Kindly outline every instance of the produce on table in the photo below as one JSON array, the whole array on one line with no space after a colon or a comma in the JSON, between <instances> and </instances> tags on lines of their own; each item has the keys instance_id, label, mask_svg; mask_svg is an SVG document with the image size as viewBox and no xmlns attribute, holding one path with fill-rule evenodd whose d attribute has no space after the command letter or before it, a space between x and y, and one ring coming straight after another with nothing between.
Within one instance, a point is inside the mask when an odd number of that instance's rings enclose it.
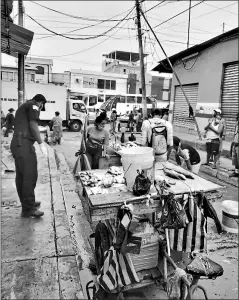
<instances>
[{"instance_id":1,"label":"produce on table","mask_svg":"<svg viewBox=\"0 0 239 300\"><path fill-rule=\"evenodd\" d=\"M179 173L175 171L170 169L164 168L164 171L167 176L177 179L186 180L186 177L182 174Z\"/></svg>"},{"instance_id":2,"label":"produce on table","mask_svg":"<svg viewBox=\"0 0 239 300\"><path fill-rule=\"evenodd\" d=\"M88 186L94 187L99 185L99 183L100 179L91 172L81 172L80 174L80 178L83 184L83 185Z\"/></svg>"},{"instance_id":3,"label":"produce on table","mask_svg":"<svg viewBox=\"0 0 239 300\"><path fill-rule=\"evenodd\" d=\"M107 172L108 173L112 174L113 175L117 175L115 176L120 175L122 174L122 169L118 168L120 167L112 166L112 168L111 166Z\"/></svg>"},{"instance_id":4,"label":"produce on table","mask_svg":"<svg viewBox=\"0 0 239 300\"><path fill-rule=\"evenodd\" d=\"M105 187L107 188L112 186L113 182L114 181L113 176L108 173L105 173L107 174L103 177L102 182L104 186Z\"/></svg>"}]
</instances>

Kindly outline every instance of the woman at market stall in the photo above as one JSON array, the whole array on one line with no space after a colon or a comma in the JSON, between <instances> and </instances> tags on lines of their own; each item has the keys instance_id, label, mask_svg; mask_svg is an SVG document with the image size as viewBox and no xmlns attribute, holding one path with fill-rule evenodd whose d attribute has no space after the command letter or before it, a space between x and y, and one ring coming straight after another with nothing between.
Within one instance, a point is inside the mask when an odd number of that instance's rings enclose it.
<instances>
[{"instance_id":1,"label":"woman at market stall","mask_svg":"<svg viewBox=\"0 0 239 300\"><path fill-rule=\"evenodd\" d=\"M107 117L105 113L101 113L96 119L93 127L89 127L87 132L86 149L86 154L92 169L98 169L99 167L99 160L102 155L102 151L109 145L109 131L105 129L105 126L107 122L106 117Z\"/></svg>"}]
</instances>

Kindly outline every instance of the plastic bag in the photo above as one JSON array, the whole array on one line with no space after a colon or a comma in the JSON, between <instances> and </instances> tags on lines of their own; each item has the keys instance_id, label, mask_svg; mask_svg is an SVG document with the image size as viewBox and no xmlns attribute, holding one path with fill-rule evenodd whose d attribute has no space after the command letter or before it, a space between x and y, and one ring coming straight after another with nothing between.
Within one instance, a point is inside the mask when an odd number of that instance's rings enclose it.
<instances>
[{"instance_id":1,"label":"plastic bag","mask_svg":"<svg viewBox=\"0 0 239 300\"><path fill-rule=\"evenodd\" d=\"M143 170L140 174L139 170L137 170L138 174L135 179L135 182L133 186L133 193L135 196L139 196L144 195L148 193L150 189L151 183L150 179L144 175L144 171Z\"/></svg>"},{"instance_id":2,"label":"plastic bag","mask_svg":"<svg viewBox=\"0 0 239 300\"><path fill-rule=\"evenodd\" d=\"M174 195L170 193L165 201L162 212L162 215L160 220L160 224L162 228L174 229L178 229L185 228L188 222L187 216L185 211L181 204L176 200L174 199Z\"/></svg>"}]
</instances>

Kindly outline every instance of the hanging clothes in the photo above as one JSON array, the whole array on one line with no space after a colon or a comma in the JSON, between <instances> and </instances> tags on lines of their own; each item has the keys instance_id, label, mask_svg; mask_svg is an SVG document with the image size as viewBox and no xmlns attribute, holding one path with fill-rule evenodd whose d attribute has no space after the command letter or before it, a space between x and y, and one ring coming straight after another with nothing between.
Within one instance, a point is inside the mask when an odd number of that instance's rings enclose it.
<instances>
[{"instance_id":1,"label":"hanging clothes","mask_svg":"<svg viewBox=\"0 0 239 300\"><path fill-rule=\"evenodd\" d=\"M179 229L169 229L169 235L170 245L172 249L178 251L191 252L196 251L203 252L207 250L206 229L206 219L204 215L197 205L194 200L189 207L189 201L186 205L185 208L189 221L190 221L185 228Z\"/></svg>"},{"instance_id":2,"label":"hanging clothes","mask_svg":"<svg viewBox=\"0 0 239 300\"><path fill-rule=\"evenodd\" d=\"M129 254L127 252L124 256L112 247L104 254L104 264L101 269L100 273L97 277L97 282L105 291L109 293L115 291L119 291L125 286L139 282L139 279L135 270L131 259Z\"/></svg>"}]
</instances>

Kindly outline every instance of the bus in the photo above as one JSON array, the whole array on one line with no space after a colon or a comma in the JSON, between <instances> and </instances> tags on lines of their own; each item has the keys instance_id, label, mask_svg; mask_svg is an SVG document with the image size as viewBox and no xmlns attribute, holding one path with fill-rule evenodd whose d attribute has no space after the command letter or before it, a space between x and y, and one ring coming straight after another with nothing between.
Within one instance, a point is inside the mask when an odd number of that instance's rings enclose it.
<instances>
[{"instance_id":1,"label":"bus","mask_svg":"<svg viewBox=\"0 0 239 300\"><path fill-rule=\"evenodd\" d=\"M113 96L100 106L101 111L102 110L106 110L107 114L108 113L115 109L116 110L118 115L125 115L129 113L130 111L142 109L142 95L140 94L119 94L121 95L117 95ZM152 109L156 108L157 106L157 101L154 97L148 96L146 98L148 114L151 113Z\"/></svg>"}]
</instances>

